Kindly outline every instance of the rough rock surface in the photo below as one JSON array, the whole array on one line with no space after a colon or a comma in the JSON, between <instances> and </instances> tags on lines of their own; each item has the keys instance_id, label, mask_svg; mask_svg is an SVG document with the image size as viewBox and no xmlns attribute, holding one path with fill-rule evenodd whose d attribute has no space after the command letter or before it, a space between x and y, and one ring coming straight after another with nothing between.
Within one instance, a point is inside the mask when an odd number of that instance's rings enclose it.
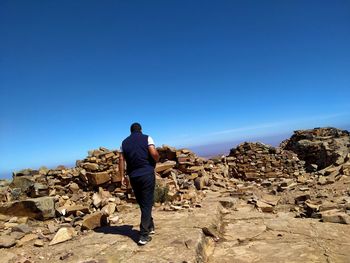
<instances>
[{"instance_id":1,"label":"rough rock surface","mask_svg":"<svg viewBox=\"0 0 350 263\"><path fill-rule=\"evenodd\" d=\"M315 169L323 169L331 165L339 165L343 163L347 160L349 160L350 146L350 135L348 131L334 128L315 128L317 129L295 131L293 135L290 139L283 142L281 146L286 150L290 150L298 154L299 158L305 161L309 169L312 169L312 165L316 165Z\"/></svg>"},{"instance_id":2,"label":"rough rock surface","mask_svg":"<svg viewBox=\"0 0 350 263\"><path fill-rule=\"evenodd\" d=\"M18 201L10 202L0 205L0 213L7 215L22 216L26 216L30 217L34 219L40 219L42 220L52 218L55 216L54 198L50 197L41 197L39 198L34 198Z\"/></svg>"}]
</instances>

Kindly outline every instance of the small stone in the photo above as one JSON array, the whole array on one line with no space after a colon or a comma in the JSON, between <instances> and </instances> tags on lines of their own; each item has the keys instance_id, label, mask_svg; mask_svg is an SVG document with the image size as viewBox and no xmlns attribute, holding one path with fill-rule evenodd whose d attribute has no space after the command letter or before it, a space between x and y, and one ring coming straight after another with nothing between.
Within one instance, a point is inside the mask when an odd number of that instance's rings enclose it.
<instances>
[{"instance_id":1,"label":"small stone","mask_svg":"<svg viewBox=\"0 0 350 263\"><path fill-rule=\"evenodd\" d=\"M17 242L18 245L20 246L24 245L24 244L29 242L33 240L38 238L38 235L34 234L28 234L26 235Z\"/></svg>"},{"instance_id":2,"label":"small stone","mask_svg":"<svg viewBox=\"0 0 350 263\"><path fill-rule=\"evenodd\" d=\"M305 176L301 175L302 176L298 176L297 181L299 183L304 183L308 180L307 179Z\"/></svg>"},{"instance_id":3,"label":"small stone","mask_svg":"<svg viewBox=\"0 0 350 263\"><path fill-rule=\"evenodd\" d=\"M69 186L70 191L73 193L77 193L79 190L80 189L78 184L73 182L73 184L72 182Z\"/></svg>"},{"instance_id":4,"label":"small stone","mask_svg":"<svg viewBox=\"0 0 350 263\"><path fill-rule=\"evenodd\" d=\"M266 212L270 213L274 211L274 207L271 205L264 202L258 200L256 203L256 207L260 209L262 212Z\"/></svg>"},{"instance_id":5,"label":"small stone","mask_svg":"<svg viewBox=\"0 0 350 263\"><path fill-rule=\"evenodd\" d=\"M58 226L52 222L49 222L47 225L48 229L51 234L56 232L58 230Z\"/></svg>"},{"instance_id":6,"label":"small stone","mask_svg":"<svg viewBox=\"0 0 350 263\"><path fill-rule=\"evenodd\" d=\"M73 205L69 206L65 206L57 208L56 211L60 214L64 216L75 215L77 215L77 212L80 211L84 213L85 214L89 212L89 208L87 206L77 205Z\"/></svg>"},{"instance_id":7,"label":"small stone","mask_svg":"<svg viewBox=\"0 0 350 263\"><path fill-rule=\"evenodd\" d=\"M86 214L85 213L81 211L77 211L76 214L76 216L81 217L82 217Z\"/></svg>"},{"instance_id":8,"label":"small stone","mask_svg":"<svg viewBox=\"0 0 350 263\"><path fill-rule=\"evenodd\" d=\"M26 234L31 232L32 230L33 229L26 224L19 224L19 225L12 227L12 231L23 232L21 233L26 233Z\"/></svg>"},{"instance_id":9,"label":"small stone","mask_svg":"<svg viewBox=\"0 0 350 263\"><path fill-rule=\"evenodd\" d=\"M109 220L111 224L118 224L119 220L119 216L115 215L117 216L110 217Z\"/></svg>"},{"instance_id":10,"label":"small stone","mask_svg":"<svg viewBox=\"0 0 350 263\"><path fill-rule=\"evenodd\" d=\"M327 183L327 178L324 176L320 176L318 180L318 184L322 185L326 185Z\"/></svg>"},{"instance_id":11,"label":"small stone","mask_svg":"<svg viewBox=\"0 0 350 263\"><path fill-rule=\"evenodd\" d=\"M168 161L161 163L157 163L155 170L158 174L159 173L174 167L176 164L176 162L174 161Z\"/></svg>"},{"instance_id":12,"label":"small stone","mask_svg":"<svg viewBox=\"0 0 350 263\"><path fill-rule=\"evenodd\" d=\"M60 243L64 242L73 238L74 234L74 230L73 228L69 228L63 227L65 228L60 228L52 240L49 244L49 246L51 246Z\"/></svg>"},{"instance_id":13,"label":"small stone","mask_svg":"<svg viewBox=\"0 0 350 263\"><path fill-rule=\"evenodd\" d=\"M27 224L29 219L28 217L20 217L17 221L17 223L22 224Z\"/></svg>"},{"instance_id":14,"label":"small stone","mask_svg":"<svg viewBox=\"0 0 350 263\"><path fill-rule=\"evenodd\" d=\"M83 168L89 171L97 171L99 169L99 165L95 163L84 163L83 166Z\"/></svg>"},{"instance_id":15,"label":"small stone","mask_svg":"<svg viewBox=\"0 0 350 263\"><path fill-rule=\"evenodd\" d=\"M170 207L171 209L176 211L183 210L183 207L181 206L174 205L170 205Z\"/></svg>"},{"instance_id":16,"label":"small stone","mask_svg":"<svg viewBox=\"0 0 350 263\"><path fill-rule=\"evenodd\" d=\"M215 227L209 226L211 227L203 227L202 230L205 235L208 236L212 237L215 240L213 241L218 241L220 238L219 232L217 231Z\"/></svg>"},{"instance_id":17,"label":"small stone","mask_svg":"<svg viewBox=\"0 0 350 263\"><path fill-rule=\"evenodd\" d=\"M4 236L0 236L0 248L8 248L14 246L16 244L16 240L12 237L5 235Z\"/></svg>"},{"instance_id":18,"label":"small stone","mask_svg":"<svg viewBox=\"0 0 350 263\"><path fill-rule=\"evenodd\" d=\"M64 260L69 258L70 257L74 255L72 252L69 252L59 257L60 260Z\"/></svg>"},{"instance_id":19,"label":"small stone","mask_svg":"<svg viewBox=\"0 0 350 263\"><path fill-rule=\"evenodd\" d=\"M219 201L221 205L225 208L233 208L237 203L237 199L231 197L227 197L225 198L221 198Z\"/></svg>"},{"instance_id":20,"label":"small stone","mask_svg":"<svg viewBox=\"0 0 350 263\"><path fill-rule=\"evenodd\" d=\"M265 194L261 194L261 201L262 201L267 204L274 206L276 206L278 203L280 199L280 197L275 195Z\"/></svg>"},{"instance_id":21,"label":"small stone","mask_svg":"<svg viewBox=\"0 0 350 263\"><path fill-rule=\"evenodd\" d=\"M11 232L10 235L12 237L16 240L19 240L25 236L25 234L21 232Z\"/></svg>"},{"instance_id":22,"label":"small stone","mask_svg":"<svg viewBox=\"0 0 350 263\"><path fill-rule=\"evenodd\" d=\"M198 177L194 180L194 184L197 190L201 190L206 186L207 186L209 181L209 177L207 176L201 176L203 177Z\"/></svg>"},{"instance_id":23,"label":"small stone","mask_svg":"<svg viewBox=\"0 0 350 263\"><path fill-rule=\"evenodd\" d=\"M100 194L98 193L94 193L92 198L94 206L97 208L99 208L101 206L102 202L102 198Z\"/></svg>"},{"instance_id":24,"label":"small stone","mask_svg":"<svg viewBox=\"0 0 350 263\"><path fill-rule=\"evenodd\" d=\"M6 222L5 224L4 222L4 227L7 228L12 228L17 226L18 224L19 223L14 223Z\"/></svg>"},{"instance_id":25,"label":"small stone","mask_svg":"<svg viewBox=\"0 0 350 263\"><path fill-rule=\"evenodd\" d=\"M117 207L117 211L120 212L124 212L131 209L132 207L132 205L130 204L121 204L123 205L118 205Z\"/></svg>"},{"instance_id":26,"label":"small stone","mask_svg":"<svg viewBox=\"0 0 350 263\"><path fill-rule=\"evenodd\" d=\"M65 222L69 222L68 223L73 221L73 219L69 217L65 217L64 220Z\"/></svg>"},{"instance_id":27,"label":"small stone","mask_svg":"<svg viewBox=\"0 0 350 263\"><path fill-rule=\"evenodd\" d=\"M115 212L116 208L116 204L112 203L110 203L108 204L101 209L101 212L106 215L109 216L113 214Z\"/></svg>"},{"instance_id":28,"label":"small stone","mask_svg":"<svg viewBox=\"0 0 350 263\"><path fill-rule=\"evenodd\" d=\"M304 195L300 195L295 198L295 204L301 204L305 202L306 200L310 199L310 195L308 194L302 194Z\"/></svg>"},{"instance_id":29,"label":"small stone","mask_svg":"<svg viewBox=\"0 0 350 263\"><path fill-rule=\"evenodd\" d=\"M43 241L39 239L40 240L36 240L34 244L35 247L43 247L44 246L44 242Z\"/></svg>"},{"instance_id":30,"label":"small stone","mask_svg":"<svg viewBox=\"0 0 350 263\"><path fill-rule=\"evenodd\" d=\"M13 217L11 218L10 218L8 222L11 223L17 223L18 219L18 217Z\"/></svg>"},{"instance_id":31,"label":"small stone","mask_svg":"<svg viewBox=\"0 0 350 263\"><path fill-rule=\"evenodd\" d=\"M0 221L3 221L4 222L9 220L9 216L1 214L0 215Z\"/></svg>"},{"instance_id":32,"label":"small stone","mask_svg":"<svg viewBox=\"0 0 350 263\"><path fill-rule=\"evenodd\" d=\"M87 229L92 230L99 227L106 225L107 225L108 221L107 216L101 212L96 212L96 213L88 215L84 218L82 225L82 229Z\"/></svg>"},{"instance_id":33,"label":"small stone","mask_svg":"<svg viewBox=\"0 0 350 263\"><path fill-rule=\"evenodd\" d=\"M108 172L99 172L97 173L87 173L86 176L87 177L90 184L93 185L99 185L103 184L111 180L109 173L108 175Z\"/></svg>"}]
</instances>

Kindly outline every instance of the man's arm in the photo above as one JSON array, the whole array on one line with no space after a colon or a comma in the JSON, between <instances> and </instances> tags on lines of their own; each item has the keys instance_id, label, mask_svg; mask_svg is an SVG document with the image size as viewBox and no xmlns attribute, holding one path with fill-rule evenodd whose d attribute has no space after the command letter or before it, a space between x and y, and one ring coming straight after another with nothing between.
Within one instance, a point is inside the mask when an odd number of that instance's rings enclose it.
<instances>
[{"instance_id":1,"label":"man's arm","mask_svg":"<svg viewBox=\"0 0 350 263\"><path fill-rule=\"evenodd\" d=\"M125 183L125 172L124 157L122 152L120 153L119 162L119 171L121 178L121 184L124 185Z\"/></svg>"},{"instance_id":2,"label":"man's arm","mask_svg":"<svg viewBox=\"0 0 350 263\"><path fill-rule=\"evenodd\" d=\"M159 154L157 150L154 145L149 145L148 147L150 154L155 161L156 162L160 161L159 160Z\"/></svg>"}]
</instances>

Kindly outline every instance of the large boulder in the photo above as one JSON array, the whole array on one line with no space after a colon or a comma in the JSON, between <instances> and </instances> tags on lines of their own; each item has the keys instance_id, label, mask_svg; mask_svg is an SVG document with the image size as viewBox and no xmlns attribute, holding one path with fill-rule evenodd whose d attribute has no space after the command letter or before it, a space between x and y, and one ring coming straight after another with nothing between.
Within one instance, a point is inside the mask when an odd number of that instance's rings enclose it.
<instances>
[{"instance_id":1,"label":"large boulder","mask_svg":"<svg viewBox=\"0 0 350 263\"><path fill-rule=\"evenodd\" d=\"M9 202L4 204L0 206L0 214L10 215L15 216L20 216L27 217L40 220L43 220L55 217L55 203L53 197L40 197L38 198L33 198L25 200L19 201Z\"/></svg>"},{"instance_id":2,"label":"large boulder","mask_svg":"<svg viewBox=\"0 0 350 263\"><path fill-rule=\"evenodd\" d=\"M104 226L108 224L108 220L107 215L102 212L94 212L96 213L85 216L82 225L82 229L92 230L99 227Z\"/></svg>"},{"instance_id":3,"label":"large boulder","mask_svg":"<svg viewBox=\"0 0 350 263\"><path fill-rule=\"evenodd\" d=\"M39 171L31 169L25 169L15 172L13 172L13 177L24 176L31 176L39 174Z\"/></svg>"},{"instance_id":4,"label":"large boulder","mask_svg":"<svg viewBox=\"0 0 350 263\"><path fill-rule=\"evenodd\" d=\"M13 178L13 180L10 185L11 188L18 188L22 191L21 192L25 193L29 192L29 190L33 187L35 183L33 179L29 176L17 176Z\"/></svg>"},{"instance_id":5,"label":"large boulder","mask_svg":"<svg viewBox=\"0 0 350 263\"><path fill-rule=\"evenodd\" d=\"M90 184L96 186L109 182L111 178L108 172L99 172L95 173L87 173L86 175L88 179L89 183Z\"/></svg>"}]
</instances>

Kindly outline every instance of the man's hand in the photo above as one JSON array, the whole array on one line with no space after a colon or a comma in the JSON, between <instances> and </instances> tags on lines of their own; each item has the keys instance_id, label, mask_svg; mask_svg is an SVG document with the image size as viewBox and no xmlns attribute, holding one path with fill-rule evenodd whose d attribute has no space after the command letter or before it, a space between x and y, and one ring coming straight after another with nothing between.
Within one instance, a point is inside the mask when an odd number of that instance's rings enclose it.
<instances>
[{"instance_id":1,"label":"man's hand","mask_svg":"<svg viewBox=\"0 0 350 263\"><path fill-rule=\"evenodd\" d=\"M123 176L122 175L121 182L121 186L126 186L126 178Z\"/></svg>"},{"instance_id":2,"label":"man's hand","mask_svg":"<svg viewBox=\"0 0 350 263\"><path fill-rule=\"evenodd\" d=\"M124 164L124 158L123 153L120 153L119 164L119 173L121 177L121 184L122 186L126 186L127 181L125 177Z\"/></svg>"},{"instance_id":3,"label":"man's hand","mask_svg":"<svg viewBox=\"0 0 350 263\"><path fill-rule=\"evenodd\" d=\"M121 185L122 187L126 187L127 188L129 184L129 179L130 178L123 176L121 181Z\"/></svg>"}]
</instances>

